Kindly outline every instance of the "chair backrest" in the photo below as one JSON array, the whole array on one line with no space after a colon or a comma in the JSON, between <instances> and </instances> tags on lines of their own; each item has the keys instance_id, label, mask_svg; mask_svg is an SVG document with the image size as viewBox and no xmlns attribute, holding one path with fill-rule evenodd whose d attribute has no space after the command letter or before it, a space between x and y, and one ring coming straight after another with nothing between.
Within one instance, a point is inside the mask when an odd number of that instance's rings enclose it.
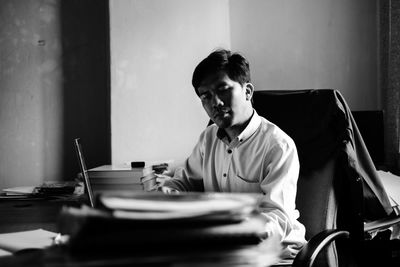
<instances>
[{"instance_id":1,"label":"chair backrest","mask_svg":"<svg viewBox=\"0 0 400 267\"><path fill-rule=\"evenodd\" d=\"M342 157L341 151L347 140L343 133L346 127L344 113L339 111L335 97L334 90L322 90L270 91L254 91L254 107L259 114L277 125L295 140L298 151L300 164L300 176L298 182L296 205L301 214L299 220L306 226L306 239L310 238L323 230L340 228L351 232L359 231L362 223L357 216L361 205L359 201L362 197L362 190L355 180L353 185L351 179L347 179L348 171ZM318 266L337 266L336 250L333 245L320 257Z\"/></svg>"}]
</instances>

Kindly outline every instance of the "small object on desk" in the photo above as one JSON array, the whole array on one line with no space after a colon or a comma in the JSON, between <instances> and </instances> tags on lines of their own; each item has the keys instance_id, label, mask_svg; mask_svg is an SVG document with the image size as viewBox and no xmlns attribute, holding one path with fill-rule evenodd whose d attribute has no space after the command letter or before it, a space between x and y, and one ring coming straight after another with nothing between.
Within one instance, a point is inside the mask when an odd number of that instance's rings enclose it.
<instances>
[{"instance_id":1,"label":"small object on desk","mask_svg":"<svg viewBox=\"0 0 400 267\"><path fill-rule=\"evenodd\" d=\"M19 187L15 187L3 189L1 193L0 194L0 200L26 200L43 199L43 197L38 194L38 192L37 187L33 186L21 186Z\"/></svg>"},{"instance_id":2,"label":"small object on desk","mask_svg":"<svg viewBox=\"0 0 400 267\"><path fill-rule=\"evenodd\" d=\"M25 231L17 232L0 234L0 249L13 253L21 250L28 249L40 249L48 247L52 245L54 241L54 238L58 235L56 233L41 229L34 230Z\"/></svg>"},{"instance_id":3,"label":"small object on desk","mask_svg":"<svg viewBox=\"0 0 400 267\"><path fill-rule=\"evenodd\" d=\"M53 195L51 196L58 195L73 194L78 183L73 181L67 181L65 182L45 182L37 189L38 193L46 195Z\"/></svg>"},{"instance_id":4,"label":"small object on desk","mask_svg":"<svg viewBox=\"0 0 400 267\"><path fill-rule=\"evenodd\" d=\"M134 168L141 168L145 167L145 162L143 161L135 161L131 162L131 167Z\"/></svg>"},{"instance_id":5,"label":"small object on desk","mask_svg":"<svg viewBox=\"0 0 400 267\"><path fill-rule=\"evenodd\" d=\"M8 251L1 249L0 250L0 257L4 256L8 256L13 254L12 253Z\"/></svg>"},{"instance_id":6,"label":"small object on desk","mask_svg":"<svg viewBox=\"0 0 400 267\"><path fill-rule=\"evenodd\" d=\"M33 186L21 186L17 187L7 188L2 190L5 195L10 196L14 196L29 195L37 193L37 187Z\"/></svg>"},{"instance_id":7,"label":"small object on desk","mask_svg":"<svg viewBox=\"0 0 400 267\"><path fill-rule=\"evenodd\" d=\"M162 173L166 170L168 169L169 165L167 162L147 162L147 163L144 161L134 161L130 163L132 169L139 168L151 167L156 173Z\"/></svg>"},{"instance_id":8,"label":"small object on desk","mask_svg":"<svg viewBox=\"0 0 400 267\"><path fill-rule=\"evenodd\" d=\"M0 199L13 200L32 200L39 199L37 200L55 197L62 197L72 195L74 194L75 190L79 183L72 181L65 182L45 182L39 186L25 186L15 187L3 189L0 195Z\"/></svg>"}]
</instances>

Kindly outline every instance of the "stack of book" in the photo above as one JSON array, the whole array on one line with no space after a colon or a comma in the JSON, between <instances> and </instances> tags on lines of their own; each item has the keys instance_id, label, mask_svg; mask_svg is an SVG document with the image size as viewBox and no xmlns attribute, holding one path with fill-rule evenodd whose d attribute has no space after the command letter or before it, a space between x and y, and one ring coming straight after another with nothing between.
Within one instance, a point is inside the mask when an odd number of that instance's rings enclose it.
<instances>
[{"instance_id":1,"label":"stack of book","mask_svg":"<svg viewBox=\"0 0 400 267\"><path fill-rule=\"evenodd\" d=\"M89 261L92 257L108 266L128 266L131 262L142 266L266 266L278 262L281 252L280 239L273 236L268 236L266 229L266 219L259 211L259 203L260 195L229 193L189 193L181 192L177 194L165 195L160 192L125 192L125 194L105 194L97 195L95 209L87 206L75 207L63 207L60 214L58 228L62 236L63 243L72 255L84 255Z\"/></svg>"},{"instance_id":2,"label":"stack of book","mask_svg":"<svg viewBox=\"0 0 400 267\"><path fill-rule=\"evenodd\" d=\"M125 194L99 194L96 199L97 207L91 208L84 206L79 208L71 207L65 207L60 214L59 228L62 234L69 236L69 244L72 250L79 251L93 249L97 252L114 248L121 252L127 249L131 253L133 248L137 249L160 248L183 248L199 246L206 247L223 245L228 246L257 244L267 237L265 229L265 217L258 214L258 203L259 195L254 195L215 193L183 193L172 195L165 195L159 192L134 192Z\"/></svg>"},{"instance_id":3,"label":"stack of book","mask_svg":"<svg viewBox=\"0 0 400 267\"><path fill-rule=\"evenodd\" d=\"M144 177L151 178L153 175L153 170L151 166L147 167L143 167L133 168L127 165L103 165L98 167L94 168L88 170L88 174L90 182L92 189L96 194L105 192L126 191L124 190L133 191L143 191L143 185L142 181Z\"/></svg>"}]
</instances>

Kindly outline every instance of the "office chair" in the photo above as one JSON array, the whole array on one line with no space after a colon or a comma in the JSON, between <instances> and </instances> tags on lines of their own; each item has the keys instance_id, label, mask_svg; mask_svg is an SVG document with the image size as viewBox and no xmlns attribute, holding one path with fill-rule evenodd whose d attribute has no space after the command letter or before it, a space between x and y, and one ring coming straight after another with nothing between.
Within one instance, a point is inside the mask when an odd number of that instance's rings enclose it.
<instances>
[{"instance_id":1,"label":"office chair","mask_svg":"<svg viewBox=\"0 0 400 267\"><path fill-rule=\"evenodd\" d=\"M366 240L366 235L379 229L384 229L400 222L400 217L393 216L393 210L377 174L367 150L349 109L344 99L338 91L329 89L313 90L267 91L255 91L253 97L254 107L259 114L276 124L290 136L295 142L298 150L300 166L296 204L300 212L300 221L306 226L306 238L308 242L298 254L291 266L373 266L377 262L382 263L384 256L376 255L376 262L370 260L365 254L369 247L377 248L369 245L372 240Z\"/></svg>"}]
</instances>

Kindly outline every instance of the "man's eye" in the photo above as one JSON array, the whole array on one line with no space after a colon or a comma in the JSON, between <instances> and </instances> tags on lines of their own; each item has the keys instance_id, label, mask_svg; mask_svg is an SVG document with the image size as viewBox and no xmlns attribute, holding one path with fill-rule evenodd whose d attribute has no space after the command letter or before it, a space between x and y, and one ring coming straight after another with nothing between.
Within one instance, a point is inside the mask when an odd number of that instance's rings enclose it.
<instances>
[{"instance_id":1,"label":"man's eye","mask_svg":"<svg viewBox=\"0 0 400 267\"><path fill-rule=\"evenodd\" d=\"M218 88L218 93L224 93L229 92L227 91L231 88L229 87L222 87Z\"/></svg>"},{"instance_id":2,"label":"man's eye","mask_svg":"<svg viewBox=\"0 0 400 267\"><path fill-rule=\"evenodd\" d=\"M201 94L200 97L201 101L204 101L210 99L210 94Z\"/></svg>"}]
</instances>

